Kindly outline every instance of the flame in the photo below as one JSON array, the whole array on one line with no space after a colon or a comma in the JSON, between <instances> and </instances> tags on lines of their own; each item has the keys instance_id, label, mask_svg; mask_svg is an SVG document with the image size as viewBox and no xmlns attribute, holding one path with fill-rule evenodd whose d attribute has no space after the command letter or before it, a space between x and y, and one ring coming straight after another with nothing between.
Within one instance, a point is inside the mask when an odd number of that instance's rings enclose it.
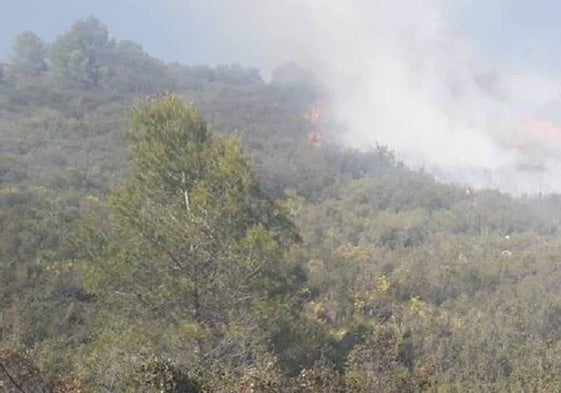
<instances>
[{"instance_id":1,"label":"flame","mask_svg":"<svg viewBox=\"0 0 561 393\"><path fill-rule=\"evenodd\" d=\"M313 147L318 148L323 147L324 143L319 127L323 116L323 108L318 104L311 106L309 111L304 115L309 124L311 128L307 134L307 140Z\"/></svg>"},{"instance_id":2,"label":"flame","mask_svg":"<svg viewBox=\"0 0 561 393\"><path fill-rule=\"evenodd\" d=\"M561 147L561 127L557 126L551 121L534 117L530 117L524 124L521 132L519 136L519 141L520 145L528 147L553 148Z\"/></svg>"},{"instance_id":3,"label":"flame","mask_svg":"<svg viewBox=\"0 0 561 393\"><path fill-rule=\"evenodd\" d=\"M318 148L323 146L323 141L322 137L320 133L316 131L309 131L307 135L308 140L310 144L314 147Z\"/></svg>"},{"instance_id":4,"label":"flame","mask_svg":"<svg viewBox=\"0 0 561 393\"><path fill-rule=\"evenodd\" d=\"M551 122L546 120L542 120L534 118L530 120L528 127L530 132L537 142L541 144L548 145L553 144L557 145L561 145L561 128L555 125Z\"/></svg>"},{"instance_id":5,"label":"flame","mask_svg":"<svg viewBox=\"0 0 561 393\"><path fill-rule=\"evenodd\" d=\"M315 125L319 123L321 119L323 114L323 110L322 109L319 105L314 105L310 110L305 116L305 117L308 121L310 124Z\"/></svg>"}]
</instances>

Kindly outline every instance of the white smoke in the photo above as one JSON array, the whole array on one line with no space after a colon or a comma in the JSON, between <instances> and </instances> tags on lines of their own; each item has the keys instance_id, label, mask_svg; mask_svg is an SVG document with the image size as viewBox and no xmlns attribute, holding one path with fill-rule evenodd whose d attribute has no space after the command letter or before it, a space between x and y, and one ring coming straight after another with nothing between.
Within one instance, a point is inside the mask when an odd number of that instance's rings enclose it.
<instances>
[{"instance_id":1,"label":"white smoke","mask_svg":"<svg viewBox=\"0 0 561 393\"><path fill-rule=\"evenodd\" d=\"M209 1L207 6L191 2L183 8L189 12L205 10L213 19L218 30L216 45L230 44L233 49L253 47L259 50L246 51L246 62L253 62L267 69L289 60L308 68L319 77L330 94L332 107L338 118L348 126L348 132L339 139L350 146L365 148L379 143L391 147L407 164L428 169L444 180L471 184L477 187L493 187L514 193L561 192L561 131L541 117L556 105L560 84L558 80L535 72L519 71L514 64L510 69L501 69L476 56L469 43L469 38L452 34L447 22L444 2L439 0L283 0L229 0Z\"/></svg>"}]
</instances>

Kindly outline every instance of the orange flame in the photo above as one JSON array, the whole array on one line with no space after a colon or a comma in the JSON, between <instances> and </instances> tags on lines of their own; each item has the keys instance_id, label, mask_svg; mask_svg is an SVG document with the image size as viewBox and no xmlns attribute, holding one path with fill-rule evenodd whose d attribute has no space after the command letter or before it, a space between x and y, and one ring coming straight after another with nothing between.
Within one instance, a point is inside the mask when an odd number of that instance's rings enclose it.
<instances>
[{"instance_id":1,"label":"orange flame","mask_svg":"<svg viewBox=\"0 0 561 393\"><path fill-rule=\"evenodd\" d=\"M314 147L319 148L323 146L323 141L322 137L320 133L316 131L309 131L307 135L308 140L310 144Z\"/></svg>"},{"instance_id":2,"label":"orange flame","mask_svg":"<svg viewBox=\"0 0 561 393\"><path fill-rule=\"evenodd\" d=\"M534 147L561 147L561 127L559 127L550 121L532 117L526 121L521 132L520 138L522 145Z\"/></svg>"},{"instance_id":3,"label":"orange flame","mask_svg":"<svg viewBox=\"0 0 561 393\"><path fill-rule=\"evenodd\" d=\"M310 144L315 148L319 148L323 147L324 143L320 129L319 131L321 121L323 116L323 111L322 107L318 104L312 106L305 117L309 124L311 129L307 134L307 139Z\"/></svg>"},{"instance_id":4,"label":"orange flame","mask_svg":"<svg viewBox=\"0 0 561 393\"><path fill-rule=\"evenodd\" d=\"M323 114L323 110L320 106L316 105L311 108L309 112L305 115L305 117L308 121L310 124L314 125L318 124L321 119Z\"/></svg>"}]
</instances>

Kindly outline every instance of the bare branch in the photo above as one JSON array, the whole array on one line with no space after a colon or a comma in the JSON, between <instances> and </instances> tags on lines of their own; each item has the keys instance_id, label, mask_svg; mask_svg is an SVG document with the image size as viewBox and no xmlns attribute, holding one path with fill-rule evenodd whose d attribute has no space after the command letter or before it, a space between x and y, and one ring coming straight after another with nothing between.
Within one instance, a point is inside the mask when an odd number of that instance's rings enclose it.
<instances>
[{"instance_id":1,"label":"bare branch","mask_svg":"<svg viewBox=\"0 0 561 393\"><path fill-rule=\"evenodd\" d=\"M23 393L27 393L16 381L11 375L3 364L0 361L0 369L6 374L8 378L11 382L19 391Z\"/></svg>"}]
</instances>

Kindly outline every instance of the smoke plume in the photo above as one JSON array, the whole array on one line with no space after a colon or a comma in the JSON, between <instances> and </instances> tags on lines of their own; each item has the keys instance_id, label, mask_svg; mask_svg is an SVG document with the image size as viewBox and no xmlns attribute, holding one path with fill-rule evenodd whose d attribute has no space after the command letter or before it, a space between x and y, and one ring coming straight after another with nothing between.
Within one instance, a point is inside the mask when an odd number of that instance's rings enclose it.
<instances>
[{"instance_id":1,"label":"smoke plume","mask_svg":"<svg viewBox=\"0 0 561 393\"><path fill-rule=\"evenodd\" d=\"M205 6L184 5L184 11L211 15L218 29L215 45L227 45L246 54L245 62L252 62L268 70L284 61L293 61L315 73L329 92L332 108L338 119L347 126L348 131L338 137L342 143L359 148L369 148L377 143L386 145L410 166L426 168L442 180L480 187L491 187L514 193L561 192L561 130L551 113L558 101L559 81L553 77L513 66L507 69L481 59L471 47L469 38L452 32L444 2L439 0L414 1L406 0L262 0L258 2L246 0L227 0Z\"/></svg>"}]
</instances>

